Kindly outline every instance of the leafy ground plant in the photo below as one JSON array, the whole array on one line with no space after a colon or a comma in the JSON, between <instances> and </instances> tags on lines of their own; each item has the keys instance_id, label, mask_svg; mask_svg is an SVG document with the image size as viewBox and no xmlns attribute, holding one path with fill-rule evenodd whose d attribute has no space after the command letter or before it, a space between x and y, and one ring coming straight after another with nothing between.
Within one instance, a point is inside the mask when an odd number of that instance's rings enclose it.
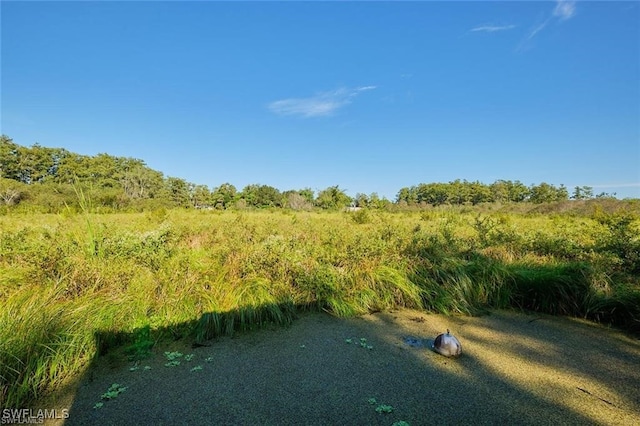
<instances>
[{"instance_id":1,"label":"leafy ground plant","mask_svg":"<svg viewBox=\"0 0 640 426\"><path fill-rule=\"evenodd\" d=\"M167 367L174 367L180 365L181 363L180 359L183 357L183 354L179 352L176 351L172 352L166 352L164 353L166 358L168 362L164 364ZM191 359L190 357L189 360Z\"/></svg>"},{"instance_id":2,"label":"leafy ground plant","mask_svg":"<svg viewBox=\"0 0 640 426\"><path fill-rule=\"evenodd\" d=\"M394 410L392 406L384 404L381 404L376 407L376 412L380 413L384 413L387 414L393 412L393 410Z\"/></svg>"},{"instance_id":3,"label":"leafy ground plant","mask_svg":"<svg viewBox=\"0 0 640 426\"><path fill-rule=\"evenodd\" d=\"M116 398L118 396L128 388L120 385L121 384L114 383L109 387L108 391L101 396L102 399L109 400Z\"/></svg>"},{"instance_id":4,"label":"leafy ground plant","mask_svg":"<svg viewBox=\"0 0 640 426\"><path fill-rule=\"evenodd\" d=\"M368 344L366 338L363 337L359 339L355 338L348 338L344 340L348 344L354 344L357 346L371 350L373 349L373 346Z\"/></svg>"},{"instance_id":5,"label":"leafy ground plant","mask_svg":"<svg viewBox=\"0 0 640 426\"><path fill-rule=\"evenodd\" d=\"M114 382L109 388L101 397L104 400L110 400L114 399L119 396L123 392L128 388ZM104 407L104 402L97 402L92 408L97 409Z\"/></svg>"},{"instance_id":6,"label":"leafy ground plant","mask_svg":"<svg viewBox=\"0 0 640 426\"><path fill-rule=\"evenodd\" d=\"M376 412L386 414L392 413L395 409L390 405L378 403L377 399L372 397L367 400L367 402L371 405L376 405L376 409L375 407Z\"/></svg>"},{"instance_id":7,"label":"leafy ground plant","mask_svg":"<svg viewBox=\"0 0 640 426\"><path fill-rule=\"evenodd\" d=\"M136 371L140 370L140 366L137 364L129 368L129 371ZM142 369L143 371L147 371L151 370L151 367L147 365L145 365Z\"/></svg>"},{"instance_id":8,"label":"leafy ground plant","mask_svg":"<svg viewBox=\"0 0 640 426\"><path fill-rule=\"evenodd\" d=\"M151 349L155 343L151 337L151 333L150 328L148 325L139 329L134 332L134 343L127 347L125 350L130 360L137 361L148 357L151 353Z\"/></svg>"}]
</instances>

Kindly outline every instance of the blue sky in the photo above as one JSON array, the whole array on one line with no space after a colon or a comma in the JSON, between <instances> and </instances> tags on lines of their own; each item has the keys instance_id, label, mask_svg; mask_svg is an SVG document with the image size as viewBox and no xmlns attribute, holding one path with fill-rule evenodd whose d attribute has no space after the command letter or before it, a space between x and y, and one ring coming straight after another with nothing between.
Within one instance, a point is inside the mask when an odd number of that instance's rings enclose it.
<instances>
[{"instance_id":1,"label":"blue sky","mask_svg":"<svg viewBox=\"0 0 640 426\"><path fill-rule=\"evenodd\" d=\"M152 169L212 188L229 181L239 189L253 183L271 185L281 190L309 188L317 191L337 184L351 195L374 192L393 200L400 188L425 183L465 179L489 184L499 179L518 180L527 185L543 183L593 186L595 191L640 198L640 4L636 2L304 2L1 2L1 132L22 145L40 144L89 155L100 153L143 159Z\"/></svg>"}]
</instances>

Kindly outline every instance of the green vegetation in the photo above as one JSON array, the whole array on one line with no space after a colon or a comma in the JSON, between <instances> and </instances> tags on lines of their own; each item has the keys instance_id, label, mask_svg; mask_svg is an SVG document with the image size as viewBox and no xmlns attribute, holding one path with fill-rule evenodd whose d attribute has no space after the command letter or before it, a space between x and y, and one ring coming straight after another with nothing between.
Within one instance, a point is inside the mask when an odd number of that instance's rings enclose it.
<instances>
[{"instance_id":1,"label":"green vegetation","mask_svg":"<svg viewBox=\"0 0 640 426\"><path fill-rule=\"evenodd\" d=\"M376 405L375 411L378 413L385 414L393 413L394 409L392 406L385 404L379 404L376 399L377 398L370 398L366 401L371 405Z\"/></svg>"},{"instance_id":2,"label":"green vegetation","mask_svg":"<svg viewBox=\"0 0 640 426\"><path fill-rule=\"evenodd\" d=\"M594 208L592 214L483 213L476 209L454 207L402 213L371 212L368 224L352 220L351 213L277 212L215 212L170 210L144 213L116 214L4 215L0 221L0 369L2 406L20 407L82 371L93 356L121 347L131 360L143 359L160 339L190 337L201 340L273 324L289 324L301 310L323 310L342 317L404 306L444 313L478 314L489 308L517 308L589 318L640 334L640 285L638 281L639 215L628 209L613 214ZM354 337L355 344L367 347L366 341ZM185 359L174 354L168 363Z\"/></svg>"},{"instance_id":3,"label":"green vegetation","mask_svg":"<svg viewBox=\"0 0 640 426\"><path fill-rule=\"evenodd\" d=\"M151 353L151 349L155 343L151 336L151 330L149 325L147 325L133 332L133 336L134 342L125 349L125 352L128 356L130 360L138 361L148 357Z\"/></svg>"},{"instance_id":4,"label":"green vegetation","mask_svg":"<svg viewBox=\"0 0 640 426\"><path fill-rule=\"evenodd\" d=\"M349 338L345 339L345 342L349 344L354 344L357 346L371 350L373 349L373 346L368 344L366 338L363 337L359 339L355 338Z\"/></svg>"},{"instance_id":5,"label":"green vegetation","mask_svg":"<svg viewBox=\"0 0 640 426\"><path fill-rule=\"evenodd\" d=\"M378 406L375 408L376 412L386 414L393 412L393 407L389 405L382 404Z\"/></svg>"},{"instance_id":6,"label":"green vegetation","mask_svg":"<svg viewBox=\"0 0 640 426\"><path fill-rule=\"evenodd\" d=\"M239 193L228 183L210 192L155 174L142 163L108 156L84 157L40 147L22 148L3 137L0 148L0 188L5 206L0 207L0 406L20 408L82 373L92 359L118 348L135 363L148 356L159 340L189 338L199 341L274 324L288 325L301 310L322 310L341 317L402 307L452 314L480 314L489 308L514 308L581 317L616 326L640 335L640 204L638 200L580 199L537 204L515 201L471 206L480 199L437 199L451 205L435 207L423 199L406 201L401 195L395 204L360 195L356 204L367 207L355 212L328 211L349 202L337 185L314 197L311 190L290 192L276 203L276 192L257 185ZM199 203L214 197L213 210L171 208ZM505 195L524 188L502 182ZM189 360L170 353L167 364ZM371 350L365 339L353 338L351 342ZM463 189L472 184L454 181L449 187ZM238 209L240 201L251 207L273 207L269 209ZM75 163L91 165L87 170L73 168ZM422 187L421 198L430 193Z\"/></svg>"},{"instance_id":7,"label":"green vegetation","mask_svg":"<svg viewBox=\"0 0 640 426\"><path fill-rule=\"evenodd\" d=\"M174 367L180 365L183 354L179 352L166 352L164 353L168 362L164 364L167 367Z\"/></svg>"},{"instance_id":8,"label":"green vegetation","mask_svg":"<svg viewBox=\"0 0 640 426\"><path fill-rule=\"evenodd\" d=\"M102 395L101 398L106 400L110 400L115 398L119 396L122 392L126 391L127 387L122 386L118 384L112 384L107 391L107 392Z\"/></svg>"},{"instance_id":9,"label":"green vegetation","mask_svg":"<svg viewBox=\"0 0 640 426\"><path fill-rule=\"evenodd\" d=\"M128 389L120 384L114 383L109 388L101 397L102 400L112 400L118 397L122 393ZM99 409L104 406L104 402L98 402L92 407L95 409Z\"/></svg>"},{"instance_id":10,"label":"green vegetation","mask_svg":"<svg viewBox=\"0 0 640 426\"><path fill-rule=\"evenodd\" d=\"M0 138L0 214L10 212L38 212L43 213L78 212L84 210L83 199L91 199L96 210L102 212L124 212L157 211L178 207L185 208L226 210L231 209L288 209L303 211L316 209L339 210L349 206L378 210L395 210L445 205L476 205L486 203L538 204L574 200L594 199L593 187L575 187L570 197L568 188L544 183L527 186L518 181L499 180L491 184L456 180L448 183L428 183L399 189L394 202L373 193L369 195L358 193L352 199L337 185L321 190L316 194L309 188L282 191L269 185L251 184L239 191L234 185L226 182L214 188L188 182L183 179L164 176L161 172L151 169L140 159L113 156L103 153L93 156L82 155L70 152L63 148L48 148L36 144L28 148L17 144L4 134ZM361 211L352 218L358 223L368 223L371 219L367 211ZM610 194L600 193L595 198L612 198Z\"/></svg>"}]
</instances>

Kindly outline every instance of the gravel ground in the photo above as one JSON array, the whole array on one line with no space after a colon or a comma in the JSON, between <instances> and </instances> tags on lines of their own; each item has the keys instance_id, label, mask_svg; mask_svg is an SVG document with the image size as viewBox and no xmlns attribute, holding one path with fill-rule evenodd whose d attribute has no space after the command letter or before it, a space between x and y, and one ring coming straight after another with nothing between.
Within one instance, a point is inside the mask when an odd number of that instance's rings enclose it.
<instances>
[{"instance_id":1,"label":"gravel ground","mask_svg":"<svg viewBox=\"0 0 640 426\"><path fill-rule=\"evenodd\" d=\"M185 341L157 349L132 372L129 364L101 357L75 385L53 397L40 408L68 408L70 415L64 425L376 425L391 425L402 420L410 425L485 424L598 424L625 425L640 424L640 341L609 329L578 320L501 311L480 317L449 317L408 310L372 314L345 320L322 314L304 314L288 328L268 329L211 341L209 346L192 349ZM462 357L451 360L426 349L427 342L448 328L462 342ZM113 382L127 387L125 391L99 408L93 408ZM183 355L180 365L168 368L164 350L194 355L189 362Z\"/></svg>"}]
</instances>

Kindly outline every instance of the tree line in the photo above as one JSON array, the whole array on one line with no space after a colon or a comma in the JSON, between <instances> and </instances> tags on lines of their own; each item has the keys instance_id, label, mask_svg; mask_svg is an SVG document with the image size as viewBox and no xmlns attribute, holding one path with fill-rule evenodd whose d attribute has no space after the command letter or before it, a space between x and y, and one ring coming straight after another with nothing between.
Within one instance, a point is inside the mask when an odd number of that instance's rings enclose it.
<instances>
[{"instance_id":1,"label":"tree line","mask_svg":"<svg viewBox=\"0 0 640 426\"><path fill-rule=\"evenodd\" d=\"M3 134L0 138L0 205L9 206L23 205L39 211L57 212L88 199L97 207L119 210L139 210L176 207L218 209L243 208L289 208L297 210L324 209L341 209L348 206L381 209L402 206L414 206L463 205L495 202L508 203L530 202L535 203L594 198L593 189L585 186L574 188L571 197L567 188L544 183L527 186L518 181L499 180L489 185L481 183L456 180L448 183L429 183L400 189L394 201L372 194L357 194L353 198L337 185L316 192L309 188L283 191L268 185L251 184L240 190L228 182L213 188L204 185L191 183L181 178L167 176L149 167L140 159L113 156L105 153L90 156L74 153L62 148L50 148L35 144L30 147L18 145ZM609 194L601 194L595 197L605 197Z\"/></svg>"}]
</instances>

